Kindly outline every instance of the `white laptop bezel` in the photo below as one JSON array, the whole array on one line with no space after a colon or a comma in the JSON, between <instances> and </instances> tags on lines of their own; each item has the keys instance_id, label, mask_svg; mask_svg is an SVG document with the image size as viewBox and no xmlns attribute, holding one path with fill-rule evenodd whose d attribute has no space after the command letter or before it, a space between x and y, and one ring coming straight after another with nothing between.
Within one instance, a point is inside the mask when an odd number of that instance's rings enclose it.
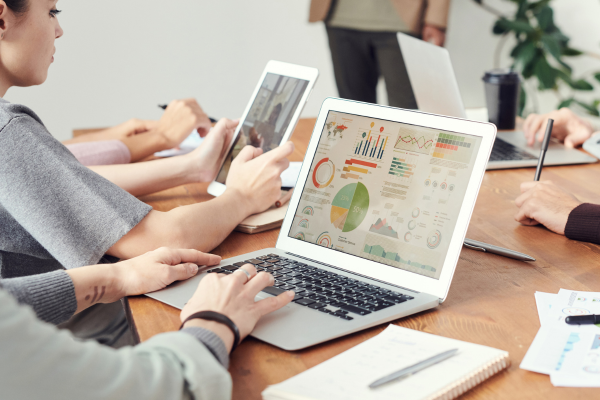
<instances>
[{"instance_id":1,"label":"white laptop bezel","mask_svg":"<svg viewBox=\"0 0 600 400\"><path fill-rule=\"evenodd\" d=\"M420 112L333 98L327 98L323 103L319 113L292 198L278 237L277 248L290 253L296 254L358 274L395 285L434 295L442 301L446 298L461 251L468 226L486 168L496 134L496 128L494 124L469 121L452 117L442 116ZM482 139L465 196L452 237L440 278L438 280L341 252L325 248L312 243L302 241L288 236L318 145L326 119L330 111L345 113L398 122L476 136Z\"/></svg>"},{"instance_id":2,"label":"white laptop bezel","mask_svg":"<svg viewBox=\"0 0 600 400\"><path fill-rule=\"evenodd\" d=\"M272 60L267 63L267 64L260 77L252 95L240 120L240 123L236 129L232 141L226 153L227 155L239 134L242 127L242 123L246 118L265 78L268 73L276 74L308 81L307 87L290 122L290 123L281 140L280 145L288 141L295 128L301 113L311 93L319 74L318 69L310 67L303 66ZM214 196L219 196L225 191L226 185L214 180L207 189L208 193ZM218 170L220 172L222 165L221 163Z\"/></svg>"},{"instance_id":3,"label":"white laptop bezel","mask_svg":"<svg viewBox=\"0 0 600 400\"><path fill-rule=\"evenodd\" d=\"M466 117L464 106L448 50L424 41L402 33L398 33L397 37L417 105L420 111L462 118Z\"/></svg>"}]
</instances>

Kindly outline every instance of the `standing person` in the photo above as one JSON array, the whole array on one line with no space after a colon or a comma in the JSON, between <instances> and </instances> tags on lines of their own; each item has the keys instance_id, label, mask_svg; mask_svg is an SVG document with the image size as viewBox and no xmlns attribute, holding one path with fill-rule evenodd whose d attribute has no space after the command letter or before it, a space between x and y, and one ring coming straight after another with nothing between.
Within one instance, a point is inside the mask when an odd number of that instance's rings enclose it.
<instances>
[{"instance_id":1,"label":"standing person","mask_svg":"<svg viewBox=\"0 0 600 400\"><path fill-rule=\"evenodd\" d=\"M440 46L444 44L450 0L311 0L309 22L324 21L327 32L339 97L376 104L376 87L380 76L384 77L390 106L415 110L417 106L395 32L404 32Z\"/></svg>"}]
</instances>

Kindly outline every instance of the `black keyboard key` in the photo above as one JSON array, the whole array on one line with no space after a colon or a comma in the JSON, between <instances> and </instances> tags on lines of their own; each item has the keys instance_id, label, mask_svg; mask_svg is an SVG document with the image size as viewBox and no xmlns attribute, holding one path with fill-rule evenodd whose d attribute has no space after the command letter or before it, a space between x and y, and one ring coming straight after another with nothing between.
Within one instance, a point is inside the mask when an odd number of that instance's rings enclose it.
<instances>
[{"instance_id":1,"label":"black keyboard key","mask_svg":"<svg viewBox=\"0 0 600 400\"><path fill-rule=\"evenodd\" d=\"M293 271L287 268L283 267L279 270L279 273L286 274L291 272Z\"/></svg>"},{"instance_id":2,"label":"black keyboard key","mask_svg":"<svg viewBox=\"0 0 600 400\"><path fill-rule=\"evenodd\" d=\"M344 315L345 316L341 316L339 317L345 320L353 320L354 318L350 316Z\"/></svg>"},{"instance_id":3,"label":"black keyboard key","mask_svg":"<svg viewBox=\"0 0 600 400\"><path fill-rule=\"evenodd\" d=\"M276 266L272 266L274 267L269 267L268 270L273 271L278 271L282 269L282 267Z\"/></svg>"},{"instance_id":4,"label":"black keyboard key","mask_svg":"<svg viewBox=\"0 0 600 400\"><path fill-rule=\"evenodd\" d=\"M317 301L313 300L307 298L303 298L294 302L297 304L299 304L304 306L308 306L316 302Z\"/></svg>"},{"instance_id":5,"label":"black keyboard key","mask_svg":"<svg viewBox=\"0 0 600 400\"><path fill-rule=\"evenodd\" d=\"M360 315L366 315L371 313L372 312L352 305L347 305L349 304L340 306L341 309Z\"/></svg>"},{"instance_id":6,"label":"black keyboard key","mask_svg":"<svg viewBox=\"0 0 600 400\"><path fill-rule=\"evenodd\" d=\"M245 261L246 263L255 264L261 264L265 261L261 260L255 259L250 259Z\"/></svg>"},{"instance_id":7,"label":"black keyboard key","mask_svg":"<svg viewBox=\"0 0 600 400\"><path fill-rule=\"evenodd\" d=\"M280 261L277 259L269 259L267 260L266 261L266 262L275 264L276 263Z\"/></svg>"},{"instance_id":8,"label":"black keyboard key","mask_svg":"<svg viewBox=\"0 0 600 400\"><path fill-rule=\"evenodd\" d=\"M206 272L209 273L221 273L223 270L220 268L215 268L217 269L212 269Z\"/></svg>"},{"instance_id":9,"label":"black keyboard key","mask_svg":"<svg viewBox=\"0 0 600 400\"><path fill-rule=\"evenodd\" d=\"M287 284L283 286L277 286L281 289L285 290L285 291L289 290L293 290L295 287L292 285L287 285Z\"/></svg>"},{"instance_id":10,"label":"black keyboard key","mask_svg":"<svg viewBox=\"0 0 600 400\"><path fill-rule=\"evenodd\" d=\"M292 280L293 278L288 276L282 275L278 278L279 281L286 282ZM277 271L278 275L280 272L281 271Z\"/></svg>"},{"instance_id":11,"label":"black keyboard key","mask_svg":"<svg viewBox=\"0 0 600 400\"><path fill-rule=\"evenodd\" d=\"M285 275L282 275L278 273L271 271L267 271L267 272L272 274L275 279L279 279Z\"/></svg>"},{"instance_id":12,"label":"black keyboard key","mask_svg":"<svg viewBox=\"0 0 600 400\"><path fill-rule=\"evenodd\" d=\"M228 266L221 267L221 269L229 271L234 271L238 269L239 269L239 267L230 265Z\"/></svg>"},{"instance_id":13,"label":"black keyboard key","mask_svg":"<svg viewBox=\"0 0 600 400\"><path fill-rule=\"evenodd\" d=\"M292 278L290 278L292 279L288 281L288 285L289 284L295 285L302 284L303 281L301 280L296 279Z\"/></svg>"},{"instance_id":14,"label":"black keyboard key","mask_svg":"<svg viewBox=\"0 0 600 400\"><path fill-rule=\"evenodd\" d=\"M268 256L261 256L257 257L257 259L262 260L266 260L270 258L271 258L271 257L267 255Z\"/></svg>"},{"instance_id":15,"label":"black keyboard key","mask_svg":"<svg viewBox=\"0 0 600 400\"><path fill-rule=\"evenodd\" d=\"M279 255L271 253L272 254L267 255L271 258L279 258Z\"/></svg>"},{"instance_id":16,"label":"black keyboard key","mask_svg":"<svg viewBox=\"0 0 600 400\"><path fill-rule=\"evenodd\" d=\"M324 308L320 308L317 310L325 313L329 313L327 314L331 313L328 309Z\"/></svg>"},{"instance_id":17,"label":"black keyboard key","mask_svg":"<svg viewBox=\"0 0 600 400\"><path fill-rule=\"evenodd\" d=\"M301 295L296 293L293 300L291 301L297 301L304 298L305 297Z\"/></svg>"},{"instance_id":18,"label":"black keyboard key","mask_svg":"<svg viewBox=\"0 0 600 400\"><path fill-rule=\"evenodd\" d=\"M322 303L316 302L307 306L310 308L315 309L323 308L327 305Z\"/></svg>"},{"instance_id":19,"label":"black keyboard key","mask_svg":"<svg viewBox=\"0 0 600 400\"><path fill-rule=\"evenodd\" d=\"M271 286L267 286L261 291L270 294L271 294L274 296L276 296L280 294L285 292L285 290Z\"/></svg>"},{"instance_id":20,"label":"black keyboard key","mask_svg":"<svg viewBox=\"0 0 600 400\"><path fill-rule=\"evenodd\" d=\"M233 265L239 267L241 267L249 263L247 262L236 262L238 263L234 263Z\"/></svg>"},{"instance_id":21,"label":"black keyboard key","mask_svg":"<svg viewBox=\"0 0 600 400\"><path fill-rule=\"evenodd\" d=\"M386 296L388 297L384 297L383 300L399 304L403 302L407 301L407 299L403 297L391 296Z\"/></svg>"}]
</instances>

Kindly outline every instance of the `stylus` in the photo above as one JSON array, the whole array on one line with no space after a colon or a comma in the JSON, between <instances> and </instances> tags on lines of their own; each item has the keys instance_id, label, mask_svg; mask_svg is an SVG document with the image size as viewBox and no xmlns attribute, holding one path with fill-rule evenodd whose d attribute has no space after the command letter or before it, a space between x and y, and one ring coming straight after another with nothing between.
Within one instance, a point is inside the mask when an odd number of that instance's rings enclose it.
<instances>
[{"instance_id":1,"label":"stylus","mask_svg":"<svg viewBox=\"0 0 600 400\"><path fill-rule=\"evenodd\" d=\"M514 259L521 261L536 261L536 259L526 254L518 252L508 249L469 239L465 238L464 242L464 246L471 249L484 252L488 252L494 254Z\"/></svg>"},{"instance_id":2,"label":"stylus","mask_svg":"<svg viewBox=\"0 0 600 400\"><path fill-rule=\"evenodd\" d=\"M164 110L169 106L165 104L159 104L158 107ZM211 122L212 123L216 123L217 121L217 120L211 117L209 117L209 119Z\"/></svg>"},{"instance_id":3,"label":"stylus","mask_svg":"<svg viewBox=\"0 0 600 400\"><path fill-rule=\"evenodd\" d=\"M535 174L534 181L539 181L543 166L543 164L548 147L552 131L553 125L553 119L548 119L547 127L542 145L540 151L540 155L538 161L538 163Z\"/></svg>"}]
</instances>

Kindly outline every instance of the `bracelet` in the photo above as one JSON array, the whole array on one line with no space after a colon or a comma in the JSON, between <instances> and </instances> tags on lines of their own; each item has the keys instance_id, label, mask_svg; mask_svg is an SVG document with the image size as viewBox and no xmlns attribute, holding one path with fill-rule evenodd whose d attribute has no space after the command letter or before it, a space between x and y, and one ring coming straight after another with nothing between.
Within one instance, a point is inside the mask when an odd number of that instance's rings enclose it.
<instances>
[{"instance_id":1,"label":"bracelet","mask_svg":"<svg viewBox=\"0 0 600 400\"><path fill-rule=\"evenodd\" d=\"M218 322L227 326L231 330L234 335L234 340L231 352L232 352L236 349L240 342L240 335L239 330L235 323L229 318L225 315L217 312L211 311L202 311L193 314L184 320L180 328L180 330L183 328L184 324L193 319L201 319Z\"/></svg>"}]
</instances>

